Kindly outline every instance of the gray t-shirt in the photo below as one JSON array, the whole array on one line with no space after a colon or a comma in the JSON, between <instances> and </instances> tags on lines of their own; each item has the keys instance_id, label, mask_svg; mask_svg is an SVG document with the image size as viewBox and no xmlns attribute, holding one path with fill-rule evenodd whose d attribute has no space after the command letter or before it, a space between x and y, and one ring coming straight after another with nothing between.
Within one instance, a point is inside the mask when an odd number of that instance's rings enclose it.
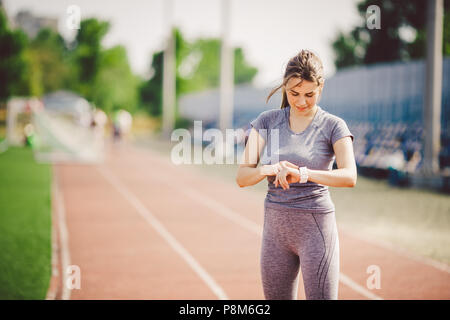
<instances>
[{"instance_id":1,"label":"gray t-shirt","mask_svg":"<svg viewBox=\"0 0 450 320\"><path fill-rule=\"evenodd\" d=\"M263 112L254 120L249 123L262 135L266 142L264 152L260 160L261 165L274 164L280 161L286 160L299 166L305 166L313 170L332 170L335 157L333 145L336 141L349 135L353 141L354 137L348 128L344 120L325 111L319 106L313 120L305 130L299 133L294 133L289 126L290 105L285 108L268 110ZM277 209L295 208L297 212L310 213L326 213L333 212L335 208L329 193L328 186L321 185L310 181L306 183L291 183L289 189L283 190L281 186L275 187L274 182L276 176L268 176L268 189L265 201L266 206Z\"/></svg>"}]
</instances>

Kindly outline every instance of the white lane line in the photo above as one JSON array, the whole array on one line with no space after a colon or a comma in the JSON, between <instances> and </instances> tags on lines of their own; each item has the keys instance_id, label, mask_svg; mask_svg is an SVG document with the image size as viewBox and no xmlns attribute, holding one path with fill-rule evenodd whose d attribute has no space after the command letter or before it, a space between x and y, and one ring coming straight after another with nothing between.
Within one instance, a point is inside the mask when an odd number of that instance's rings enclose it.
<instances>
[{"instance_id":1,"label":"white lane line","mask_svg":"<svg viewBox=\"0 0 450 320\"><path fill-rule=\"evenodd\" d=\"M256 223L236 212L228 208L221 203L203 193L198 192L192 188L176 188L169 184L165 180L153 175L152 178L157 178L158 183L162 183L171 188L176 189L177 192L181 192L192 199L209 208L212 212L217 213L242 227L247 230L261 237L263 229L260 225ZM342 273L340 273L340 280L343 284L348 286L352 289L369 299L382 300L382 298L376 295L354 281L349 277Z\"/></svg>"},{"instance_id":2,"label":"white lane line","mask_svg":"<svg viewBox=\"0 0 450 320\"><path fill-rule=\"evenodd\" d=\"M349 287L355 291L368 298L374 300L383 300L382 298L366 289L357 283L347 276L341 273L340 274L340 282L341 282Z\"/></svg>"},{"instance_id":3,"label":"white lane line","mask_svg":"<svg viewBox=\"0 0 450 320\"><path fill-rule=\"evenodd\" d=\"M51 221L52 219L51 228L51 275L49 285L46 296L45 300L54 300L57 298L58 290L60 289L60 285L59 281L60 279L59 270L60 266L59 249L59 235L59 227L57 223L57 214L58 208L56 204L56 199L57 195L55 178L54 171L55 169L53 165L51 168L52 172L51 195Z\"/></svg>"},{"instance_id":4,"label":"white lane line","mask_svg":"<svg viewBox=\"0 0 450 320\"><path fill-rule=\"evenodd\" d=\"M126 198L137 211L167 242L188 264L194 271L214 293L220 300L227 300L229 299L224 290L220 286L208 273L195 259L158 220L138 199L135 195L130 192L107 168L97 167L99 171L105 178L109 182L114 186L119 193Z\"/></svg>"},{"instance_id":5,"label":"white lane line","mask_svg":"<svg viewBox=\"0 0 450 320\"><path fill-rule=\"evenodd\" d=\"M71 295L71 291L68 285L68 275L67 271L71 261L69 247L69 242L67 226L66 219L66 214L63 197L62 191L59 185L58 177L56 168L54 168L53 171L55 189L57 210L59 231L60 239L61 253L62 289L62 293L61 300L70 300Z\"/></svg>"}]
</instances>

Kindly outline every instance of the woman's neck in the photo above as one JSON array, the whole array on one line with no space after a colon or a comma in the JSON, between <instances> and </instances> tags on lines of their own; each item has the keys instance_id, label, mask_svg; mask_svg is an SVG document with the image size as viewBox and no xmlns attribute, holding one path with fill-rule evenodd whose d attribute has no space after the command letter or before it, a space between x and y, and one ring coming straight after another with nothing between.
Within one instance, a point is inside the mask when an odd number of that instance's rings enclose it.
<instances>
[{"instance_id":1,"label":"woman's neck","mask_svg":"<svg viewBox=\"0 0 450 320\"><path fill-rule=\"evenodd\" d=\"M315 106L310 110L304 113L300 112L299 110L294 107L291 106L290 111L290 118L296 120L308 119L313 118L318 110L318 106L317 105L313 105Z\"/></svg>"}]
</instances>

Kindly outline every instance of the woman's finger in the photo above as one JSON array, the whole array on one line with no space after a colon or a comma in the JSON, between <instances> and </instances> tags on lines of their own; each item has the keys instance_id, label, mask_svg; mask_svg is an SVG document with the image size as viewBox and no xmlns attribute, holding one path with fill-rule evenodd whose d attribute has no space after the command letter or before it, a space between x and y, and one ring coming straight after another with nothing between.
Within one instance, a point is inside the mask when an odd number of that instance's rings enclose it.
<instances>
[{"instance_id":1,"label":"woman's finger","mask_svg":"<svg viewBox=\"0 0 450 320\"><path fill-rule=\"evenodd\" d=\"M280 165L277 165L275 169L275 172L278 173L280 172L282 168L281 167Z\"/></svg>"},{"instance_id":2,"label":"woman's finger","mask_svg":"<svg viewBox=\"0 0 450 320\"><path fill-rule=\"evenodd\" d=\"M283 189L284 191L285 187L285 184L283 182L283 176L285 172L284 168L283 170L279 172L278 177L278 181L280 185Z\"/></svg>"},{"instance_id":3,"label":"woman's finger","mask_svg":"<svg viewBox=\"0 0 450 320\"><path fill-rule=\"evenodd\" d=\"M277 163L276 165L275 163L275 171L276 173L280 172L280 171L282 168L280 164L281 163Z\"/></svg>"},{"instance_id":4,"label":"woman's finger","mask_svg":"<svg viewBox=\"0 0 450 320\"><path fill-rule=\"evenodd\" d=\"M285 170L284 169L280 175L280 182L285 190L288 189L289 189L289 185L286 180L286 177L287 171Z\"/></svg>"},{"instance_id":5,"label":"woman's finger","mask_svg":"<svg viewBox=\"0 0 450 320\"><path fill-rule=\"evenodd\" d=\"M298 166L288 161L282 161L281 164L283 167L292 168L293 168L297 169L298 167Z\"/></svg>"},{"instance_id":6,"label":"woman's finger","mask_svg":"<svg viewBox=\"0 0 450 320\"><path fill-rule=\"evenodd\" d=\"M300 173L298 169L296 168L294 169L290 169L290 175L293 182L299 182L300 180Z\"/></svg>"}]
</instances>

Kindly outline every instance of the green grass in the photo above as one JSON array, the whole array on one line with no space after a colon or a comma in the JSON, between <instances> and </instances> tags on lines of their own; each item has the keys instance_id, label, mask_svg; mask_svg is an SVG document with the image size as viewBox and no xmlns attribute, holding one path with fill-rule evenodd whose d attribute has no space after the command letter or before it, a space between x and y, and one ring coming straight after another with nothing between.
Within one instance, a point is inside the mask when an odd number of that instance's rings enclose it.
<instances>
[{"instance_id":1,"label":"green grass","mask_svg":"<svg viewBox=\"0 0 450 320\"><path fill-rule=\"evenodd\" d=\"M35 163L31 149L27 148L10 148L4 153L0 154L0 299L45 299L50 279L51 269L51 197L50 189L51 183L51 170L50 166Z\"/></svg>"},{"instance_id":2,"label":"green grass","mask_svg":"<svg viewBox=\"0 0 450 320\"><path fill-rule=\"evenodd\" d=\"M329 188L332 199L335 204L337 221L338 225L343 226L355 233L367 236L373 239L378 239L417 254L450 264L450 199L448 195L426 190L412 189L403 189L391 186L384 180L377 180L359 176L355 188ZM203 174L214 176L237 186L235 180L238 165L188 165L189 168ZM136 139L136 144L156 151L169 157L171 149L178 141L171 144L151 136ZM262 195L267 192L267 183L264 179L257 185L243 189L246 192L256 192Z\"/></svg>"},{"instance_id":3,"label":"green grass","mask_svg":"<svg viewBox=\"0 0 450 320\"><path fill-rule=\"evenodd\" d=\"M6 129L4 125L0 124L0 141L1 143L4 139L5 141L6 135Z\"/></svg>"}]
</instances>

